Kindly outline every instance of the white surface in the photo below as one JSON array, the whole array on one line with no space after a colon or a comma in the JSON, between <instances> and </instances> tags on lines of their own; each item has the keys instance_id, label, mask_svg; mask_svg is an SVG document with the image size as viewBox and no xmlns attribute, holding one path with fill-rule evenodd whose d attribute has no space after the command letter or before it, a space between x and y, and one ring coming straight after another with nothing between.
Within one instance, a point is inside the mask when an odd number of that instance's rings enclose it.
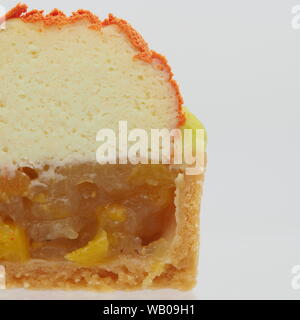
<instances>
[{"instance_id":1,"label":"white surface","mask_svg":"<svg viewBox=\"0 0 300 320\"><path fill-rule=\"evenodd\" d=\"M10 298L25 299L37 298L82 299L124 299L168 298L173 299L242 298L300 298L300 290L296 291L291 288L291 268L300 262L300 218L299 189L300 173L299 168L300 158L299 143L300 133L299 118L300 30L293 30L291 26L291 8L300 1L249 0L203 1L196 0L108 1L76 0L63 2L59 0L45 1L26 1L33 7L49 9L55 7L70 11L82 7L93 10L103 18L109 12L126 19L141 32L152 48L166 55L181 86L186 105L199 116L207 126L209 137L209 163L202 209L200 274L198 287L192 292L184 293L169 291L100 294L85 292L36 292L17 290L0 292L0 299ZM17 1L0 1L1 5L8 7Z\"/></svg>"}]
</instances>

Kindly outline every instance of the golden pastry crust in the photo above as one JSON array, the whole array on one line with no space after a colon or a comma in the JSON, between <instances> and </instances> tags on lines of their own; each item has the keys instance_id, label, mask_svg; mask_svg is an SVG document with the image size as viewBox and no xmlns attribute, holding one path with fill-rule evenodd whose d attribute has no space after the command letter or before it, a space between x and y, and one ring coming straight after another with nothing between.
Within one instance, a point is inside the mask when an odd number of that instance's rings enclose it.
<instances>
[{"instance_id":1,"label":"golden pastry crust","mask_svg":"<svg viewBox=\"0 0 300 320\"><path fill-rule=\"evenodd\" d=\"M162 261L162 265L153 270L153 263L156 263L145 257L138 257L134 258L124 256L114 262L93 267L81 267L69 262L52 262L40 260L31 260L26 263L2 263L6 269L7 288L20 287L35 289L84 289L105 291L114 290L132 290L146 288L171 288L183 290L189 290L195 285L196 281L197 268L199 245L199 211L200 201L204 176L189 176L180 174L176 181L177 186L176 193L176 233L173 239L170 243L169 251L166 256Z\"/></svg>"}]
</instances>

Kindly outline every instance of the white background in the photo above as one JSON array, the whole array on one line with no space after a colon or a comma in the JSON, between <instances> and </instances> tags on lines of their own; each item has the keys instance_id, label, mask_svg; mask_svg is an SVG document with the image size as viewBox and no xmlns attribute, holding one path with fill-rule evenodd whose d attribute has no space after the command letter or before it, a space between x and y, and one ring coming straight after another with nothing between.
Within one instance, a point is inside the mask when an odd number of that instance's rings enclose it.
<instances>
[{"instance_id":1,"label":"white background","mask_svg":"<svg viewBox=\"0 0 300 320\"><path fill-rule=\"evenodd\" d=\"M0 292L0 299L56 298L77 299L109 299L125 298L129 299L166 298L172 299L269 298L300 298L300 290L293 290L291 286L291 268L300 262L300 153L299 149L300 127L300 30L294 30L291 26L291 8L300 1L280 0L200 0L112 0L28 1L29 7L48 10L57 7L70 12L82 7L93 11L103 19L110 12L129 21L145 38L153 49L167 56L181 88L186 104L206 125L209 136L209 161L202 209L199 284L193 292L181 292L166 290L145 292L100 294L87 292L36 292L17 290ZM17 2L0 0L0 4L9 8Z\"/></svg>"}]
</instances>

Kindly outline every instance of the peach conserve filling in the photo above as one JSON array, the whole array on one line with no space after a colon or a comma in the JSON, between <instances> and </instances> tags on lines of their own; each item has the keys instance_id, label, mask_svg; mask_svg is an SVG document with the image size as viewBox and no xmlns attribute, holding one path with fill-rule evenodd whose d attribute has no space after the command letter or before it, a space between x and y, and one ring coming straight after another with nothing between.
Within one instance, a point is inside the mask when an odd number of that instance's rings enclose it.
<instances>
[{"instance_id":1,"label":"peach conserve filling","mask_svg":"<svg viewBox=\"0 0 300 320\"><path fill-rule=\"evenodd\" d=\"M174 203L176 170L171 170L169 166L161 165L103 165L87 163L53 168L47 164L41 169L26 167L19 168L12 174L2 170L0 178L0 261L22 262L31 259L60 260L67 260L83 265L93 265L113 259L121 255L139 255L153 244L164 240L175 224L175 207Z\"/></svg>"}]
</instances>

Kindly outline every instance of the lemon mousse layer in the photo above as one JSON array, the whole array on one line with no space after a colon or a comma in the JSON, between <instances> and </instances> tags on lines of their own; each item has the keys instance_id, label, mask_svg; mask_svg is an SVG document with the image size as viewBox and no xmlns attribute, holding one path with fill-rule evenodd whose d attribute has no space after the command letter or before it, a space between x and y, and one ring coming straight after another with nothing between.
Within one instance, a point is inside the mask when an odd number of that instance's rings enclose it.
<instances>
[{"instance_id":1,"label":"lemon mousse layer","mask_svg":"<svg viewBox=\"0 0 300 320\"><path fill-rule=\"evenodd\" d=\"M128 129L141 128L148 130L152 128L175 128L178 124L180 107L176 90L169 80L171 76L159 59L154 57L150 63L137 58L139 50L134 47L126 34L115 24L104 26L99 30L89 30L90 22L85 18L75 23L64 25L46 25L43 21L32 23L25 22L20 19L11 19L6 22L6 29L0 33L1 47L6 49L0 51L0 77L1 81L0 92L0 134L1 138L0 155L1 163L43 163L47 161L95 161L96 133L103 128L109 128L118 132L118 123L122 120L128 120Z\"/></svg>"}]
</instances>

